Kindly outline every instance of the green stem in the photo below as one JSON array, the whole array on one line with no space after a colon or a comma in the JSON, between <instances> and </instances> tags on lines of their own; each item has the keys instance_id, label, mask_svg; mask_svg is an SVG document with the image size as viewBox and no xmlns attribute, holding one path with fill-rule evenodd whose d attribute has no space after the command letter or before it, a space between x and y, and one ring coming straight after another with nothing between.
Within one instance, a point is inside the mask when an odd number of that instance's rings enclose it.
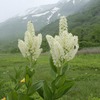
<instances>
[{"instance_id":1,"label":"green stem","mask_svg":"<svg viewBox=\"0 0 100 100\"><path fill-rule=\"evenodd\" d=\"M62 74L62 67L59 67L58 66L57 71L58 76Z\"/></svg>"},{"instance_id":2,"label":"green stem","mask_svg":"<svg viewBox=\"0 0 100 100\"><path fill-rule=\"evenodd\" d=\"M32 54L30 57L30 68L32 68Z\"/></svg>"}]
</instances>

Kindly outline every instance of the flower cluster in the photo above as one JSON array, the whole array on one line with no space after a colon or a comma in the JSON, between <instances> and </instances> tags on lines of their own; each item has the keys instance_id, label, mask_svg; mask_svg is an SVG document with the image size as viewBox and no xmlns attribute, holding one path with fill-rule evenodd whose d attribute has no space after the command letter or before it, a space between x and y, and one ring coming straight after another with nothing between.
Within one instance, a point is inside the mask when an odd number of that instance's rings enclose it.
<instances>
[{"instance_id":1,"label":"flower cluster","mask_svg":"<svg viewBox=\"0 0 100 100\"><path fill-rule=\"evenodd\" d=\"M42 42L42 35L40 34L39 33L37 37L35 34L35 32L34 27L31 21L29 21L27 25L27 31L25 33L24 41L20 40L18 40L18 46L23 56L28 58L28 57L32 56L32 58L35 62L36 61L40 54L42 50L40 47Z\"/></svg>"},{"instance_id":2,"label":"flower cluster","mask_svg":"<svg viewBox=\"0 0 100 100\"><path fill-rule=\"evenodd\" d=\"M59 35L57 35L53 38L52 36L48 35L46 37L50 47L50 50L54 64L56 67L61 67L63 63L72 59L73 59L78 50L79 47L78 42L78 37L76 36L74 36L70 33L68 33L66 17L62 16L64 17L61 17L59 25Z\"/></svg>"},{"instance_id":3,"label":"flower cluster","mask_svg":"<svg viewBox=\"0 0 100 100\"><path fill-rule=\"evenodd\" d=\"M63 33L63 31L68 31L67 18L66 20L65 16L63 16L60 18L59 25L59 35Z\"/></svg>"}]
</instances>

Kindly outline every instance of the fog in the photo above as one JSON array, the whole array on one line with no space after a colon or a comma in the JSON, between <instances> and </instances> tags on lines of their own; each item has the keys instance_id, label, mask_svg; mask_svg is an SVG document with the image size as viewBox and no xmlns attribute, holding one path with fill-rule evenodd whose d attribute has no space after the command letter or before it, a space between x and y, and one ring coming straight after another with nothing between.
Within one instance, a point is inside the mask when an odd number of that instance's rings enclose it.
<instances>
[{"instance_id":1,"label":"fog","mask_svg":"<svg viewBox=\"0 0 100 100\"><path fill-rule=\"evenodd\" d=\"M13 16L14 16L19 13L29 8L38 6L48 4L52 4L57 2L60 0L0 0L0 22L1 22Z\"/></svg>"}]
</instances>

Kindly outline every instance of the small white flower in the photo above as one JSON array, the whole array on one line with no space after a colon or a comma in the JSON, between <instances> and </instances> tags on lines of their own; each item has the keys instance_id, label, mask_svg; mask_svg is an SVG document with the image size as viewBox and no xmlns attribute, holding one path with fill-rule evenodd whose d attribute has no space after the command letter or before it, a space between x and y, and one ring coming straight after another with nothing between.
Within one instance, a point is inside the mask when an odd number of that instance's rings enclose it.
<instances>
[{"instance_id":1,"label":"small white flower","mask_svg":"<svg viewBox=\"0 0 100 100\"><path fill-rule=\"evenodd\" d=\"M27 25L27 31L25 33L24 41L20 40L18 42L18 46L23 56L26 57L32 56L32 58L35 62L41 53L42 51L42 49L40 48L42 41L42 34L38 34L38 36L35 35L35 32L34 27L31 21L29 21Z\"/></svg>"},{"instance_id":2,"label":"small white flower","mask_svg":"<svg viewBox=\"0 0 100 100\"><path fill-rule=\"evenodd\" d=\"M28 49L24 41L20 40L18 40L18 46L23 56L25 57L29 56L26 54L28 53Z\"/></svg>"},{"instance_id":3,"label":"small white flower","mask_svg":"<svg viewBox=\"0 0 100 100\"><path fill-rule=\"evenodd\" d=\"M32 22L30 21L28 21L27 26L27 31L30 32L30 33L33 37L35 34L35 30Z\"/></svg>"},{"instance_id":4,"label":"small white flower","mask_svg":"<svg viewBox=\"0 0 100 100\"><path fill-rule=\"evenodd\" d=\"M55 66L60 67L61 67L62 63L64 59L63 56L64 58L64 52L62 47L59 43L59 42L55 40L52 36L48 35L46 37L49 44L51 48L50 52L52 56L53 60Z\"/></svg>"},{"instance_id":5,"label":"small white flower","mask_svg":"<svg viewBox=\"0 0 100 100\"><path fill-rule=\"evenodd\" d=\"M66 33L68 32L64 31L62 36L61 34L59 38L62 39L60 41L62 42L59 42L62 46L64 50L65 54L65 60L68 61L74 58L74 57L77 52L79 47L78 42L78 37L76 36L74 36L70 33Z\"/></svg>"},{"instance_id":6,"label":"small white flower","mask_svg":"<svg viewBox=\"0 0 100 100\"><path fill-rule=\"evenodd\" d=\"M68 29L67 20L65 16L63 16L60 18L59 27L59 35L63 33L64 31L68 32Z\"/></svg>"}]
</instances>

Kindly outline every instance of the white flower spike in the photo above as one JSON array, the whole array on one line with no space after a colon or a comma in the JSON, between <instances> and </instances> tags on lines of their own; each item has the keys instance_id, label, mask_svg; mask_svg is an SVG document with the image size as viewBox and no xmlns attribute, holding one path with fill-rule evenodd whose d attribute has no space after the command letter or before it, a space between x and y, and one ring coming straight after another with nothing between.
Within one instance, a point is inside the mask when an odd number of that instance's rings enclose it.
<instances>
[{"instance_id":1,"label":"white flower spike","mask_svg":"<svg viewBox=\"0 0 100 100\"><path fill-rule=\"evenodd\" d=\"M59 43L59 42L55 40L52 36L48 35L47 34L46 38L48 42L51 49L50 52L52 56L54 64L55 65L59 67L61 67L62 63L64 58L63 59L64 55L64 51L62 47Z\"/></svg>"},{"instance_id":2,"label":"white flower spike","mask_svg":"<svg viewBox=\"0 0 100 100\"><path fill-rule=\"evenodd\" d=\"M60 18L59 25L59 35L63 33L64 31L68 32L68 29L67 20L65 16L63 16Z\"/></svg>"},{"instance_id":3,"label":"white flower spike","mask_svg":"<svg viewBox=\"0 0 100 100\"><path fill-rule=\"evenodd\" d=\"M77 52L79 47L78 42L78 38L77 36L73 36L70 32L69 34L68 31L67 27L68 29L66 17L62 16L64 17L61 17L59 24L59 33L58 37L57 35L53 38L52 36L48 35L46 37L50 47L50 53L51 53L54 64L56 67L61 67L61 66L64 62L69 61L74 58L74 57Z\"/></svg>"},{"instance_id":4,"label":"white flower spike","mask_svg":"<svg viewBox=\"0 0 100 100\"><path fill-rule=\"evenodd\" d=\"M25 33L24 41L20 40L18 40L18 46L23 56L28 58L28 57L32 56L32 58L35 62L41 53L42 51L42 49L40 48L42 41L42 34L38 34L38 36L35 35L35 32L34 27L31 21L29 21L27 25L27 31Z\"/></svg>"}]
</instances>

